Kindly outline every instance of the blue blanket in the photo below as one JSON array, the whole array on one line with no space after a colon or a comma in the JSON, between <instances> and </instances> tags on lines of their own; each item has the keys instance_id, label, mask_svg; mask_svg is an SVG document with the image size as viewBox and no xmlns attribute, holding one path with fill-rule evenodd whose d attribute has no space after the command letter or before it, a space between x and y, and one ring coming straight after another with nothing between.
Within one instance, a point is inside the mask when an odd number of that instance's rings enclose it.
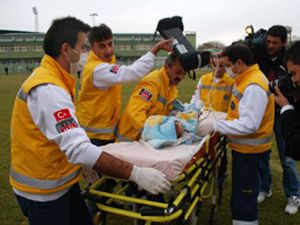
<instances>
[{"instance_id":1,"label":"blue blanket","mask_svg":"<svg viewBox=\"0 0 300 225\"><path fill-rule=\"evenodd\" d=\"M191 144L195 141L202 139L194 134L197 126L199 114L195 111L191 111L187 112L183 111L184 112L177 112L176 115L170 116L165 116L157 115L151 116L146 120L142 134L142 140L149 144L153 147L157 149L170 145L187 144ZM175 122L178 122L182 124L184 131L183 136L178 139L176 133Z\"/></svg>"}]
</instances>

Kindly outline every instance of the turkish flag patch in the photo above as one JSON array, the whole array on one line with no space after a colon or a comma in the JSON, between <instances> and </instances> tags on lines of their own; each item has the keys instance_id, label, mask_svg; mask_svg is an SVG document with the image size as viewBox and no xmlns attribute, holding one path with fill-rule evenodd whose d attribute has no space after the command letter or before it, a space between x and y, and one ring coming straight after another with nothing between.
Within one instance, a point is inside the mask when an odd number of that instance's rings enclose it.
<instances>
[{"instance_id":1,"label":"turkish flag patch","mask_svg":"<svg viewBox=\"0 0 300 225\"><path fill-rule=\"evenodd\" d=\"M68 108L57 111L53 114L56 121L57 122L56 125L55 125L58 132L59 133L61 133L71 129L79 127L77 123L74 118L73 119L70 112Z\"/></svg>"},{"instance_id":2,"label":"turkish flag patch","mask_svg":"<svg viewBox=\"0 0 300 225\"><path fill-rule=\"evenodd\" d=\"M71 114L69 110L70 109L65 108L65 109L60 110L56 112L53 114L56 120L56 122L58 122L65 119L71 118Z\"/></svg>"},{"instance_id":3,"label":"turkish flag patch","mask_svg":"<svg viewBox=\"0 0 300 225\"><path fill-rule=\"evenodd\" d=\"M117 74L118 71L120 66L117 64L113 65L110 69L110 72Z\"/></svg>"},{"instance_id":4,"label":"turkish flag patch","mask_svg":"<svg viewBox=\"0 0 300 225\"><path fill-rule=\"evenodd\" d=\"M138 95L147 101L150 101L153 95L150 91L144 88L142 88L139 93Z\"/></svg>"}]
</instances>

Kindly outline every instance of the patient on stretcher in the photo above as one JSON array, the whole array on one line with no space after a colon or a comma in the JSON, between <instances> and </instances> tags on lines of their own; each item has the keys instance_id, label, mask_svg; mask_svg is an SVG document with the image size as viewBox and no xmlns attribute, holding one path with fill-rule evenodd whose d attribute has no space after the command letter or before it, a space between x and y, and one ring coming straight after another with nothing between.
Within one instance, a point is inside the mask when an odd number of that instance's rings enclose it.
<instances>
[{"instance_id":1,"label":"patient on stretcher","mask_svg":"<svg viewBox=\"0 0 300 225\"><path fill-rule=\"evenodd\" d=\"M173 116L165 116L157 115L151 116L146 120L142 134L141 140L149 144L156 149L160 149L166 146L173 146L181 144L191 144L196 141L200 141L201 137L197 136L195 133L198 121L198 114L194 111L189 112L180 112Z\"/></svg>"},{"instance_id":2,"label":"patient on stretcher","mask_svg":"<svg viewBox=\"0 0 300 225\"><path fill-rule=\"evenodd\" d=\"M159 170L165 174L167 179L171 181L175 180L181 173L186 164L192 159L196 152L200 150L201 147L209 137L208 136L200 137L197 134L197 130L203 120L210 119L214 119L219 117L223 118L225 114L220 115L219 113L211 114L213 113L204 112L198 120L198 113L194 111L188 112L180 112L173 116L151 116L146 122L141 140L132 142L120 142L103 146L102 145L102 150L116 157L129 162L137 166L144 167L151 167Z\"/></svg>"}]
</instances>

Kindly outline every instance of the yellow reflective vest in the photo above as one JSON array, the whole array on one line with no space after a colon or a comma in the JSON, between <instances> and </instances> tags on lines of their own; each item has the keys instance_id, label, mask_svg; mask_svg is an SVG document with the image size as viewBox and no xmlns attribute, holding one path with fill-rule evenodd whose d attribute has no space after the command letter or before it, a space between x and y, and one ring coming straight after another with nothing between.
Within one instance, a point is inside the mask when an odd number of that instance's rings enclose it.
<instances>
[{"instance_id":1,"label":"yellow reflective vest","mask_svg":"<svg viewBox=\"0 0 300 225\"><path fill-rule=\"evenodd\" d=\"M105 62L101 59L92 51L90 51L86 64L83 69L82 74L81 88L79 92L78 104L76 108L77 110L77 116L80 124L82 128L86 131L89 138L93 139L110 140L114 140L115 138L116 125L120 117L121 103L121 85L115 85L105 90L101 90L93 85L92 76L94 70L96 66ZM111 63L111 64L115 64L115 57Z\"/></svg>"},{"instance_id":2,"label":"yellow reflective vest","mask_svg":"<svg viewBox=\"0 0 300 225\"><path fill-rule=\"evenodd\" d=\"M47 194L57 192L63 190L79 181L80 177L80 166L69 163L65 155L54 142L48 140L42 133L32 120L26 101L27 95L31 90L39 85L49 83L56 85L64 89L74 100L75 80L72 75L66 72L54 59L46 55L42 58L41 66L34 71L32 75L28 77L21 87L15 100L12 116L11 125L11 161L10 184L16 189L25 192L37 194Z\"/></svg>"},{"instance_id":3,"label":"yellow reflective vest","mask_svg":"<svg viewBox=\"0 0 300 225\"><path fill-rule=\"evenodd\" d=\"M214 111L227 112L229 104L231 97L231 93L234 81L232 78L231 78L226 74L224 74L224 75L218 83L215 83L213 79L213 73L209 73L204 75L201 77L201 85L198 87L199 89L200 98L203 102L206 110L208 110L213 109Z\"/></svg>"},{"instance_id":4,"label":"yellow reflective vest","mask_svg":"<svg viewBox=\"0 0 300 225\"><path fill-rule=\"evenodd\" d=\"M270 92L268 86L268 81L264 74L260 71L258 66L259 65L255 64L248 69L237 77L235 82L235 86L232 92L232 96L230 105L229 109L227 113L227 119L231 120L239 118L239 113L238 108L239 102L242 97L245 90L250 84L256 84L263 88L266 93L268 97L268 101L264 116L261 123L259 129L255 133L246 135L229 135L229 147L234 150L241 153L261 153L266 151L270 149L272 144L273 127L274 119L274 96ZM253 107L255 107L255 102L253 102Z\"/></svg>"},{"instance_id":5,"label":"yellow reflective vest","mask_svg":"<svg viewBox=\"0 0 300 225\"><path fill-rule=\"evenodd\" d=\"M177 99L178 95L178 91L176 86L169 86L169 79L164 68L159 69L152 72L145 77L138 83L130 97L129 101L124 112L123 113L119 122L117 133L117 141L134 141L139 139L141 133L145 123L146 119L152 115L168 115L172 109L172 103Z\"/></svg>"}]
</instances>

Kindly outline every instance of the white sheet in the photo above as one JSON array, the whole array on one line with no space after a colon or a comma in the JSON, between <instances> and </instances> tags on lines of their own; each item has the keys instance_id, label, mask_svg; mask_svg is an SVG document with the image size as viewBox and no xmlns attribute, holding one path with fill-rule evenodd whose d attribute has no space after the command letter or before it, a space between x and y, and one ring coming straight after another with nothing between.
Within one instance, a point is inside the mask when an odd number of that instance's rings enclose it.
<instances>
[{"instance_id":1,"label":"white sheet","mask_svg":"<svg viewBox=\"0 0 300 225\"><path fill-rule=\"evenodd\" d=\"M144 167L151 167L159 170L165 174L168 180L172 181L176 179L181 173L186 164L191 160L193 156L202 146L209 137L207 134L200 143L196 143L193 145L185 145L169 146L159 150L155 149L148 144L142 141L138 142L123 142L111 144L102 147L103 151L107 152L115 157L131 163L137 166Z\"/></svg>"}]
</instances>

